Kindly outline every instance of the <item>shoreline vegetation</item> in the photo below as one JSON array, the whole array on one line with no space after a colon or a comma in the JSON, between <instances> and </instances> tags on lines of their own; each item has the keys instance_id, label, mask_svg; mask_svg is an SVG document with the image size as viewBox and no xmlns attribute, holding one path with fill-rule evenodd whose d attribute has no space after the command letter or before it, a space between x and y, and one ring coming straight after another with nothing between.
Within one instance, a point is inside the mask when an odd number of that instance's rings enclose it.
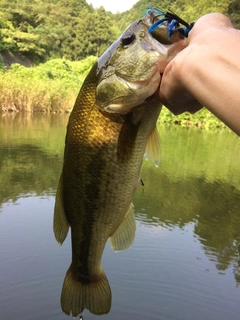
<instances>
[{"instance_id":1,"label":"shoreline vegetation","mask_svg":"<svg viewBox=\"0 0 240 320\"><path fill-rule=\"evenodd\" d=\"M74 62L69 60L59 59L50 60L37 66L28 68L18 64L13 64L9 70L0 70L0 103L2 114L13 112L33 113L37 112L46 113L70 113L73 107L76 98L82 84L90 69L97 58L92 55L80 61ZM195 114L186 113L176 116L171 113L167 108L163 107L159 118L158 123L162 123L187 127L196 127L202 129L212 130L217 129L225 129L230 130L219 120L212 114L204 108Z\"/></svg>"},{"instance_id":2,"label":"shoreline vegetation","mask_svg":"<svg viewBox=\"0 0 240 320\"><path fill-rule=\"evenodd\" d=\"M69 113L72 108L77 95L82 84L88 72L97 58L93 56L90 56L82 60L74 62L69 60L59 59L54 59L34 67L29 68L19 64L12 64L10 69L0 71L0 107L3 112L45 112L60 113L64 112Z\"/></svg>"},{"instance_id":3,"label":"shoreline vegetation","mask_svg":"<svg viewBox=\"0 0 240 320\"><path fill-rule=\"evenodd\" d=\"M195 21L204 14L211 12L221 12L228 16L236 28L240 29L240 5L239 0L193 0L189 2L184 0L139 0L127 11L114 13L105 10L104 6L95 8L85 0L32 0L16 1L0 0L0 114L5 115L9 112L15 113L20 112L28 114L38 112L51 114L60 113L70 113L83 81L94 62L121 34L129 24L143 16L146 12L148 6L158 8L164 12L171 11L189 23ZM193 115L186 113L176 116L170 113L167 108L163 108L158 122L185 127L193 127L218 130L227 127L205 108Z\"/></svg>"}]
</instances>

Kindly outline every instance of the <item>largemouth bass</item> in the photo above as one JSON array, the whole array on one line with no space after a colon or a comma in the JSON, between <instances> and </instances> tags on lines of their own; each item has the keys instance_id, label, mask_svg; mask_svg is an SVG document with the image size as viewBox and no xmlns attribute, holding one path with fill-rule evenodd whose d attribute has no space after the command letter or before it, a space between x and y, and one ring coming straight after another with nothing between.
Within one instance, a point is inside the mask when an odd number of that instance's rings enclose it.
<instances>
[{"instance_id":1,"label":"largemouth bass","mask_svg":"<svg viewBox=\"0 0 240 320\"><path fill-rule=\"evenodd\" d=\"M161 103L153 95L159 85L161 72L168 57L167 48L154 39L148 31L148 27L143 19L130 25L122 35L99 59L88 74L77 98L68 122L63 167L56 195L54 214L54 232L57 240L61 245L66 237L70 225L71 229L72 253L72 262L66 274L61 295L61 305L64 312L69 315L76 316L86 308L92 313L100 315L109 312L111 305L111 290L106 276L101 266L101 259L106 242L110 237L110 244L115 251L123 250L129 247L134 239L136 226L132 202L133 194L139 183L139 176L144 153L157 164L159 160L159 138L156 128L156 122L161 109Z\"/></svg>"}]
</instances>

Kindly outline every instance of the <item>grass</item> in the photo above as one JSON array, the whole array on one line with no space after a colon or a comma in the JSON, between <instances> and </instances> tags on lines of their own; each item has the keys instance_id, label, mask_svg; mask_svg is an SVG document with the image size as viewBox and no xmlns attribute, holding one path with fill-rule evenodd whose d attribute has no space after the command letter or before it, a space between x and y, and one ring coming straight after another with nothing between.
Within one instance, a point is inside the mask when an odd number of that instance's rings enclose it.
<instances>
[{"instance_id":1,"label":"grass","mask_svg":"<svg viewBox=\"0 0 240 320\"><path fill-rule=\"evenodd\" d=\"M3 68L0 72L0 109L4 112L30 112L59 113L70 113L80 88L84 80L90 69L96 60L96 57L91 56L81 61L75 62L62 59L54 59L35 67L27 68L18 64L12 65L11 69L7 70ZM173 115L167 108L163 108L160 116L158 122L162 123L187 127L197 127L202 129L213 130L226 129L227 127L211 113L204 108L195 114L185 113L178 116Z\"/></svg>"},{"instance_id":2,"label":"grass","mask_svg":"<svg viewBox=\"0 0 240 320\"><path fill-rule=\"evenodd\" d=\"M14 64L10 70L6 71L1 71L0 78L0 104L3 112L11 111L18 112L70 112L72 108L78 92L88 72L97 58L91 56L81 61L76 62L60 59L51 60L44 64L31 68L27 68L18 64Z\"/></svg>"}]
</instances>

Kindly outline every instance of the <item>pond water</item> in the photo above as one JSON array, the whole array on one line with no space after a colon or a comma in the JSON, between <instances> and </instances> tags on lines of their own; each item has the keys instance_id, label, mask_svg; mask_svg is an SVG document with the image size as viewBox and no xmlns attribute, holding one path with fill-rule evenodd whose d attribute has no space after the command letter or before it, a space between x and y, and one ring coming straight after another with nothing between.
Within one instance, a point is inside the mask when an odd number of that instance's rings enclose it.
<instances>
[{"instance_id":1,"label":"pond water","mask_svg":"<svg viewBox=\"0 0 240 320\"><path fill-rule=\"evenodd\" d=\"M198 129L190 129L160 125L162 161L157 169L151 162L144 161L141 175L144 185L139 187L134 197L135 214L137 221L137 231L134 243L128 250L116 254L107 243L103 257L103 266L110 283L113 297L111 310L108 315L94 316L87 311L83 311L83 319L146 320L211 320L240 319L240 148L240 140L235 134L224 131L209 132ZM55 192L61 170L66 126L68 119L68 115L37 115L5 114L0 121L0 320L13 319L35 320L42 319L63 320L69 318L62 312L59 301L63 280L71 258L71 246L69 235L61 248L55 241L52 230L52 222Z\"/></svg>"}]
</instances>

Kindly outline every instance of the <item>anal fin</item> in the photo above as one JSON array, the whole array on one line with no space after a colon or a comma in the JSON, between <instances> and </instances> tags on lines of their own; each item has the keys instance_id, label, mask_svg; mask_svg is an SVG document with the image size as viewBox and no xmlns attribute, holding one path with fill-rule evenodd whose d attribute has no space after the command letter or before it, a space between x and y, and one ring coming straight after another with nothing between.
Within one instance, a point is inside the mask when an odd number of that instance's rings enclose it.
<instances>
[{"instance_id":1,"label":"anal fin","mask_svg":"<svg viewBox=\"0 0 240 320\"><path fill-rule=\"evenodd\" d=\"M121 251L127 249L131 246L133 242L135 237L136 227L136 223L134 213L133 204L131 204L128 211L123 220L117 229L114 233L110 238L110 244L113 250L116 251Z\"/></svg>"}]
</instances>

